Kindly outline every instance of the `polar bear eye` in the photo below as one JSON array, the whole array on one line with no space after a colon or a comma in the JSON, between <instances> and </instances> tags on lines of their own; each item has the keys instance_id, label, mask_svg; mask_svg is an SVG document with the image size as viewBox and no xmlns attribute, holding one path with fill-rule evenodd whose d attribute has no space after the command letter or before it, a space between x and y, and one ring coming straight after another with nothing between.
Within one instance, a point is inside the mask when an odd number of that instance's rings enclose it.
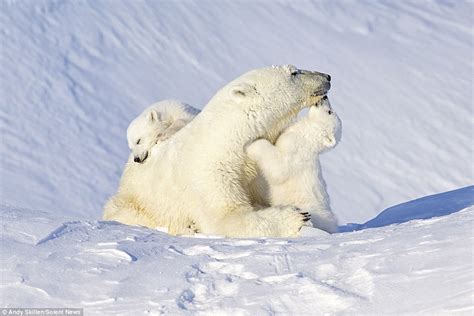
<instances>
[{"instance_id":1,"label":"polar bear eye","mask_svg":"<svg viewBox=\"0 0 474 316\"><path fill-rule=\"evenodd\" d=\"M138 139L136 142L137 145L139 145L141 141L141 139Z\"/></svg>"},{"instance_id":2,"label":"polar bear eye","mask_svg":"<svg viewBox=\"0 0 474 316\"><path fill-rule=\"evenodd\" d=\"M298 74L299 74L299 70L295 70L291 72L291 76L294 77Z\"/></svg>"},{"instance_id":3,"label":"polar bear eye","mask_svg":"<svg viewBox=\"0 0 474 316\"><path fill-rule=\"evenodd\" d=\"M334 112L332 110L328 110L328 114L330 115Z\"/></svg>"}]
</instances>

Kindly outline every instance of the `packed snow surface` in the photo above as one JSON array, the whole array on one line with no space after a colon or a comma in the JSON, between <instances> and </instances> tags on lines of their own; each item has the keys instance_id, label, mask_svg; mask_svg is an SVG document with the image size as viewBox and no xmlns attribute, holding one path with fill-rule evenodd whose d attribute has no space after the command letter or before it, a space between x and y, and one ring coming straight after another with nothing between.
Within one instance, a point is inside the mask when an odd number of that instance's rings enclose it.
<instances>
[{"instance_id":1,"label":"packed snow surface","mask_svg":"<svg viewBox=\"0 0 474 316\"><path fill-rule=\"evenodd\" d=\"M174 237L156 230L127 226L113 222L83 221L65 222L53 230L58 219L43 212L2 208L3 235L1 251L2 283L1 291L2 305L9 307L27 306L44 307L58 306L82 308L89 314L113 313L135 315L144 313L195 314L214 315L218 314L241 315L312 315L348 313L380 315L386 313L413 313L434 314L455 313L470 315L474 312L472 280L472 228L474 224L474 207L470 206L448 216L434 217L354 232L329 235L307 227L302 233L311 236L292 239L237 239ZM443 203L453 203L461 196L465 201L460 208L474 203L474 186L443 196ZM414 201L400 207L409 210ZM427 197L433 201L438 197Z\"/></svg>"},{"instance_id":2,"label":"packed snow surface","mask_svg":"<svg viewBox=\"0 0 474 316\"><path fill-rule=\"evenodd\" d=\"M312 314L450 313L473 314L473 305L473 144L473 3L469 1L123 1L26 1L4 0L0 2L0 115L1 287L0 306L84 307L87 313L116 313L134 315L143 313ZM343 139L337 148L320 157L333 208L341 223L341 234L327 235L307 227L297 239L239 239L175 237L152 230L99 221L105 199L115 192L128 153L125 133L128 123L151 103L172 97L202 108L219 88L247 70L274 64L288 64L332 74L332 87L328 96L343 122Z\"/></svg>"}]
</instances>

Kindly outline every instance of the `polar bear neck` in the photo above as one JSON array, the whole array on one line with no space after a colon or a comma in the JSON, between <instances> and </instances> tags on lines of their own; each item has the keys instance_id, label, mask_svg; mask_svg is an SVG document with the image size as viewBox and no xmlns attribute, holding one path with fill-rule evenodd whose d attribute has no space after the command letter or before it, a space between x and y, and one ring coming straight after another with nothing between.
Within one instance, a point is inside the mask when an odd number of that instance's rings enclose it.
<instances>
[{"instance_id":1,"label":"polar bear neck","mask_svg":"<svg viewBox=\"0 0 474 316\"><path fill-rule=\"evenodd\" d=\"M259 116L254 119L252 109L242 110L236 105L232 105L232 101L227 101L223 107L219 99L214 98L190 124L190 129L196 128L196 132L204 125L211 129L208 134L209 139L218 144L223 145L231 140L242 142L242 144L261 138L267 139L273 143L288 126L295 121L297 114L301 109L298 105L291 107L289 113L269 112L263 118ZM214 134L213 130L220 131ZM213 105L217 102L219 106ZM237 106L237 110L233 109Z\"/></svg>"},{"instance_id":2,"label":"polar bear neck","mask_svg":"<svg viewBox=\"0 0 474 316\"><path fill-rule=\"evenodd\" d=\"M275 144L282 133L284 131L296 120L297 113L291 113L276 123L275 125L268 129L268 131L264 134L265 135L259 136L268 140L272 143Z\"/></svg>"}]
</instances>

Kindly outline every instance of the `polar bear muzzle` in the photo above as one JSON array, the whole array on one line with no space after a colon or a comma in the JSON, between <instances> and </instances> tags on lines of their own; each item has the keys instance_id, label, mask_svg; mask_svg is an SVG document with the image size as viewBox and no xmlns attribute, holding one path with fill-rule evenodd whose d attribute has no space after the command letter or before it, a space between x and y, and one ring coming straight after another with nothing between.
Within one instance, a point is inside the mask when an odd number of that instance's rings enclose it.
<instances>
[{"instance_id":1,"label":"polar bear muzzle","mask_svg":"<svg viewBox=\"0 0 474 316\"><path fill-rule=\"evenodd\" d=\"M146 151L144 155L141 156L141 155L134 156L134 162L139 163L143 163L148 157L148 151Z\"/></svg>"},{"instance_id":2,"label":"polar bear muzzle","mask_svg":"<svg viewBox=\"0 0 474 316\"><path fill-rule=\"evenodd\" d=\"M305 90L309 92L309 95L305 103L305 106L310 106L318 104L321 101L322 97L326 97L327 92L331 89L331 76L328 74L317 72L316 71L300 70L299 76L305 77L302 81L306 83L307 87Z\"/></svg>"}]
</instances>

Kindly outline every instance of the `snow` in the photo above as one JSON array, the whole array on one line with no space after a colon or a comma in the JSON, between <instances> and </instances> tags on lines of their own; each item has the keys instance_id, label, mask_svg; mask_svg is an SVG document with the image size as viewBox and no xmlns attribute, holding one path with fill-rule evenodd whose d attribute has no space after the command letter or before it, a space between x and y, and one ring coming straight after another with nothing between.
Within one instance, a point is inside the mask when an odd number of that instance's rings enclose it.
<instances>
[{"instance_id":1,"label":"snow","mask_svg":"<svg viewBox=\"0 0 474 316\"><path fill-rule=\"evenodd\" d=\"M471 314L474 310L472 302L472 228L474 224L474 206L445 216L339 234L291 239L241 239L176 237L154 230L123 225L114 222L80 221L66 222L45 236L45 225L54 228L55 216L28 210L2 209L3 236L0 256L2 269L2 305L7 307L24 306L46 307L57 306L84 308L87 314L112 313L134 315L145 313L156 314L250 315L279 314L283 315L356 313L361 314L405 313L440 314L448 313ZM450 203L456 200L456 195L444 198L443 202Z\"/></svg>"},{"instance_id":2,"label":"snow","mask_svg":"<svg viewBox=\"0 0 474 316\"><path fill-rule=\"evenodd\" d=\"M428 219L437 216L442 216L451 214L474 204L474 186L467 187L438 194L421 198L394 206L382 211L379 215L363 224L349 224L339 227L339 232L363 229L368 228L381 227L393 224L398 224L417 219Z\"/></svg>"},{"instance_id":3,"label":"snow","mask_svg":"<svg viewBox=\"0 0 474 316\"><path fill-rule=\"evenodd\" d=\"M117 313L124 314L159 313L296 314L341 313L374 314L388 313L473 314L472 287L473 151L473 3L468 1L273 1L27 1L4 0L0 4L0 189L2 238L1 243L1 306L83 307L88 314ZM307 227L299 239L234 239L175 237L156 231L99 221L105 199L115 192L128 153L125 132L129 122L151 103L172 97L202 108L218 88L251 68L287 63L332 74L330 100L343 122L343 140L335 149L320 157L334 211L340 220L342 233L329 235Z\"/></svg>"}]
</instances>

